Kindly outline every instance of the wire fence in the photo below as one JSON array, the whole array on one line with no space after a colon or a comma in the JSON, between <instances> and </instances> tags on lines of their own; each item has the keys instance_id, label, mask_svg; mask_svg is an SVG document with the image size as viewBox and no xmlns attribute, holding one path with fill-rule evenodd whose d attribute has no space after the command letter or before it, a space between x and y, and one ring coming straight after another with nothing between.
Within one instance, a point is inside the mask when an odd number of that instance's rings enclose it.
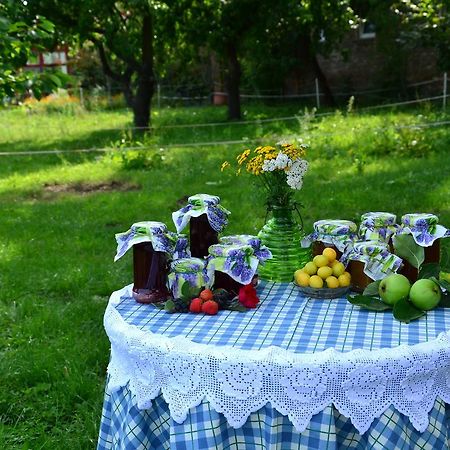
<instances>
[{"instance_id":1,"label":"wire fence","mask_svg":"<svg viewBox=\"0 0 450 450\"><path fill-rule=\"evenodd\" d=\"M228 128L230 131L238 127L254 127L266 124L287 123L297 121L300 125L306 121L335 114L337 111L319 112L315 106L314 109L295 115L236 121L221 121L202 123L166 124L151 127L150 131L156 136L158 132L180 129L221 129ZM445 111L448 96L447 89L447 73L442 77L409 85L410 89L433 85L442 87L439 95L427 96L403 101L389 102L357 108L358 113L370 112L374 110L403 107L423 103L440 103ZM160 147L168 148L177 147L213 147L226 145L243 144L247 142L257 142L258 138L251 138L232 139L230 134L229 139L213 139L202 142L189 142L162 144L156 144L149 146L116 146L124 151L152 149ZM63 149L58 148L46 150L32 149L25 151L6 151L0 152L0 156L52 155L74 153L108 152L116 145L112 144L106 147L102 146L89 148ZM31 132L47 133L56 130L65 138L73 132L80 133L71 123L45 125L45 130L26 126L25 128ZM129 126L121 126L104 128L101 123L97 124L89 124L88 132L117 133L117 138L121 134L142 130L144 128ZM295 96L287 96L275 94L263 94L259 96L251 94L242 94L243 98L295 98L302 99L303 95ZM443 126L450 124L444 120L430 123L418 123L404 126L408 128L419 128ZM388 90L376 89L377 90L358 91L359 94L384 92ZM313 93L304 95L314 96L316 99L324 94L317 91ZM2 130L0 140L4 140L9 130ZM355 92L338 92L339 96L352 94L353 99ZM1 112L0 114L0 129L1 125ZM15 137L11 136L11 142ZM81 98L85 94L81 93ZM382 131L381 129L373 130Z\"/></svg>"},{"instance_id":2,"label":"wire fence","mask_svg":"<svg viewBox=\"0 0 450 450\"><path fill-rule=\"evenodd\" d=\"M131 146L121 146L117 148L113 146L98 148L63 149L41 150L15 151L0 152L0 157L13 156L62 155L60 154L91 153L121 152L155 150L169 150L175 148L191 148L206 147L211 148L228 145L245 145L251 143L263 142L266 138L259 137L242 139L200 142L189 142ZM448 126L450 125L450 120L443 120L445 121L421 122L401 125L393 124L387 127L371 127L373 126L360 127L354 131L363 132L369 130L373 132L380 132L392 130L434 128ZM315 132L314 137L327 136L336 136L346 134L342 131L335 131L333 132ZM272 140L279 140L292 138L296 138L296 135L284 135L282 136L272 136Z\"/></svg>"}]
</instances>

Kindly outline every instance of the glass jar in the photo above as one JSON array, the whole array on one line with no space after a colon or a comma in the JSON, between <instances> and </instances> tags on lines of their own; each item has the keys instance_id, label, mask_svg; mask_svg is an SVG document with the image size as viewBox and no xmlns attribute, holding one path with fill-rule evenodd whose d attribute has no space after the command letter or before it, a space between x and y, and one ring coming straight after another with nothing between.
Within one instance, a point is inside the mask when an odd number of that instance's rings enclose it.
<instances>
[{"instance_id":1,"label":"glass jar","mask_svg":"<svg viewBox=\"0 0 450 450\"><path fill-rule=\"evenodd\" d=\"M389 251L388 244L378 241L358 241L348 246L342 258L346 264L348 261L347 270L351 275L352 285L352 289L358 292L362 292L371 282L382 279L389 275L398 271L402 263L401 259Z\"/></svg>"},{"instance_id":2,"label":"glass jar","mask_svg":"<svg viewBox=\"0 0 450 450\"><path fill-rule=\"evenodd\" d=\"M450 237L450 231L443 226L438 224L439 219L436 215L425 213L414 213L402 215L401 224L397 232L399 234L411 234L416 244L424 248L424 259L423 264L440 262L440 238ZM406 276L412 282L416 281L418 277L418 269L411 265L408 261L404 260L404 263L400 273Z\"/></svg>"},{"instance_id":3,"label":"glass jar","mask_svg":"<svg viewBox=\"0 0 450 450\"><path fill-rule=\"evenodd\" d=\"M183 287L187 282L190 292L198 291L196 295L205 287L209 287L209 282L206 271L206 260L198 258L191 257L189 258L182 258L173 261L170 266L170 272L168 276L168 284L174 298L181 298L183 295Z\"/></svg>"},{"instance_id":4,"label":"glass jar","mask_svg":"<svg viewBox=\"0 0 450 450\"><path fill-rule=\"evenodd\" d=\"M237 296L241 287L251 283L256 285L257 279L257 271L260 260L255 256L253 248L249 245L234 245L218 244L210 247L207 265L208 278L213 284L215 289L222 288Z\"/></svg>"},{"instance_id":5,"label":"glass jar","mask_svg":"<svg viewBox=\"0 0 450 450\"><path fill-rule=\"evenodd\" d=\"M169 232L165 224L161 222L149 221L134 223L127 232L116 234L116 239L118 246L115 260L119 259L131 248L133 248L133 282L132 294L136 301L143 303L151 303L163 300L168 296L167 281L169 262L173 254L176 240L173 233Z\"/></svg>"},{"instance_id":6,"label":"glass jar","mask_svg":"<svg viewBox=\"0 0 450 450\"><path fill-rule=\"evenodd\" d=\"M359 239L363 241L377 241L391 244L391 236L395 233L397 228L396 223L396 216L397 215L385 212L369 212L361 215L361 222L359 228Z\"/></svg>"},{"instance_id":7,"label":"glass jar","mask_svg":"<svg viewBox=\"0 0 450 450\"><path fill-rule=\"evenodd\" d=\"M314 231L309 238L312 242L312 252L314 256L321 254L326 247L331 247L337 252L337 259L340 259L347 245L355 240L356 237L357 227L354 222L346 220L326 220L319 220L313 224Z\"/></svg>"},{"instance_id":8,"label":"glass jar","mask_svg":"<svg viewBox=\"0 0 450 450\"><path fill-rule=\"evenodd\" d=\"M179 233L190 223L190 249L192 257L197 257L202 258L208 256L208 249L210 246L218 243L218 234L223 231L228 222L229 211L228 211L220 205L220 198L216 196L205 194L197 194L188 198L188 204L184 207L172 214L172 217L178 233Z\"/></svg>"}]
</instances>

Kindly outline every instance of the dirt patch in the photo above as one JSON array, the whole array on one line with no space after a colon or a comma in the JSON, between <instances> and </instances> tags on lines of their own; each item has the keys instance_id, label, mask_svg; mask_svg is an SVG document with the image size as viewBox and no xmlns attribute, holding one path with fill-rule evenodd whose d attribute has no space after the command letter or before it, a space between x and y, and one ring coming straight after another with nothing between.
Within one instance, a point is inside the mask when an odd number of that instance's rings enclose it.
<instances>
[{"instance_id":1,"label":"dirt patch","mask_svg":"<svg viewBox=\"0 0 450 450\"><path fill-rule=\"evenodd\" d=\"M53 196L57 194L68 193L83 195L100 192L121 191L129 191L138 190L142 187L137 184L113 180L114 181L95 183L84 183L64 184L55 183L51 184L47 183L43 184L43 189L47 196Z\"/></svg>"}]
</instances>

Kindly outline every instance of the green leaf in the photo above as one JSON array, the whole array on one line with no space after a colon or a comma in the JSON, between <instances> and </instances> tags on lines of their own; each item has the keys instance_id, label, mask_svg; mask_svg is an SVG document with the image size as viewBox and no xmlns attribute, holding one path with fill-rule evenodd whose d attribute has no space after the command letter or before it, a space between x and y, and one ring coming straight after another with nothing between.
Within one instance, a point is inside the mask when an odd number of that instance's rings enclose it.
<instances>
[{"instance_id":1,"label":"green leaf","mask_svg":"<svg viewBox=\"0 0 450 450\"><path fill-rule=\"evenodd\" d=\"M48 77L51 82L57 87L61 87L62 83L61 79L56 75L54 74L48 74Z\"/></svg>"},{"instance_id":2,"label":"green leaf","mask_svg":"<svg viewBox=\"0 0 450 450\"><path fill-rule=\"evenodd\" d=\"M440 271L440 267L439 263L426 263L428 264L423 264L420 268L418 276L419 279L425 278L429 278L433 277L438 278L439 276Z\"/></svg>"},{"instance_id":3,"label":"green leaf","mask_svg":"<svg viewBox=\"0 0 450 450\"><path fill-rule=\"evenodd\" d=\"M174 311L175 307L175 303L173 302L174 301L170 299L166 301L165 304L164 308L166 312L171 313Z\"/></svg>"},{"instance_id":4,"label":"green leaf","mask_svg":"<svg viewBox=\"0 0 450 450\"><path fill-rule=\"evenodd\" d=\"M413 236L409 234L402 234L400 235L395 235L393 238L393 243L395 251L395 254L409 262L412 266L418 269L424 261L424 248L418 245L414 240Z\"/></svg>"},{"instance_id":5,"label":"green leaf","mask_svg":"<svg viewBox=\"0 0 450 450\"><path fill-rule=\"evenodd\" d=\"M352 296L348 295L347 299L351 304L373 311L383 311L391 309L391 306L386 304L378 298L373 296L359 295Z\"/></svg>"},{"instance_id":6,"label":"green leaf","mask_svg":"<svg viewBox=\"0 0 450 450\"><path fill-rule=\"evenodd\" d=\"M364 296L378 296L379 290L379 286L381 282L381 280L377 280L369 284L365 289L363 293Z\"/></svg>"},{"instance_id":7,"label":"green leaf","mask_svg":"<svg viewBox=\"0 0 450 450\"><path fill-rule=\"evenodd\" d=\"M181 289L181 298L185 300L190 300L198 296L200 291L197 287L195 287L191 286L189 282L184 282Z\"/></svg>"},{"instance_id":8,"label":"green leaf","mask_svg":"<svg viewBox=\"0 0 450 450\"><path fill-rule=\"evenodd\" d=\"M398 301L394 306L393 310L393 314L394 318L401 322L408 323L411 321L419 318L426 314L425 312L415 307L410 301L405 298Z\"/></svg>"},{"instance_id":9,"label":"green leaf","mask_svg":"<svg viewBox=\"0 0 450 450\"><path fill-rule=\"evenodd\" d=\"M247 308L238 301L237 300L228 304L226 307L227 310L242 312L248 311L247 310Z\"/></svg>"}]
</instances>

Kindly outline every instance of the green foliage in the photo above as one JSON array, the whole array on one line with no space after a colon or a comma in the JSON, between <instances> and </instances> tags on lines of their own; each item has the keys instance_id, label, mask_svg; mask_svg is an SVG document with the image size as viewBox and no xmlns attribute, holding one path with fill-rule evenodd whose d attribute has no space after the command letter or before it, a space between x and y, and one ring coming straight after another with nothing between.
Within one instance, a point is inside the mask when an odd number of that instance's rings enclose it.
<instances>
[{"instance_id":1,"label":"green foliage","mask_svg":"<svg viewBox=\"0 0 450 450\"><path fill-rule=\"evenodd\" d=\"M401 322L408 323L421 317L427 313L419 309L414 306L407 298L403 298L396 303L393 308L393 315L395 319Z\"/></svg>"},{"instance_id":2,"label":"green foliage","mask_svg":"<svg viewBox=\"0 0 450 450\"><path fill-rule=\"evenodd\" d=\"M424 248L416 243L412 235L410 234L403 234L399 235L395 235L393 238L393 243L395 251L395 254L409 262L412 266L418 269L420 268L425 258L424 253Z\"/></svg>"},{"instance_id":3,"label":"green foliage","mask_svg":"<svg viewBox=\"0 0 450 450\"><path fill-rule=\"evenodd\" d=\"M401 22L404 41L413 42L428 45L438 50L440 64L443 70L450 70L450 5L448 0L402 0L394 2L391 8L397 15Z\"/></svg>"},{"instance_id":4,"label":"green foliage","mask_svg":"<svg viewBox=\"0 0 450 450\"><path fill-rule=\"evenodd\" d=\"M356 306L359 306L365 309L372 311L385 311L393 308L389 305L388 305L376 297L367 295L358 295L350 296L350 295L346 297L350 303Z\"/></svg>"},{"instance_id":5,"label":"green foliage","mask_svg":"<svg viewBox=\"0 0 450 450\"><path fill-rule=\"evenodd\" d=\"M24 71L23 67L31 55L33 49L42 49L42 45L49 42L55 31L53 24L42 16L33 17L29 22L14 20L17 10L11 2L0 3L0 104L6 97L13 97L26 92L33 93L36 97L40 98L44 92L48 92L63 85L64 79L62 74L55 72L36 73Z\"/></svg>"}]
</instances>

